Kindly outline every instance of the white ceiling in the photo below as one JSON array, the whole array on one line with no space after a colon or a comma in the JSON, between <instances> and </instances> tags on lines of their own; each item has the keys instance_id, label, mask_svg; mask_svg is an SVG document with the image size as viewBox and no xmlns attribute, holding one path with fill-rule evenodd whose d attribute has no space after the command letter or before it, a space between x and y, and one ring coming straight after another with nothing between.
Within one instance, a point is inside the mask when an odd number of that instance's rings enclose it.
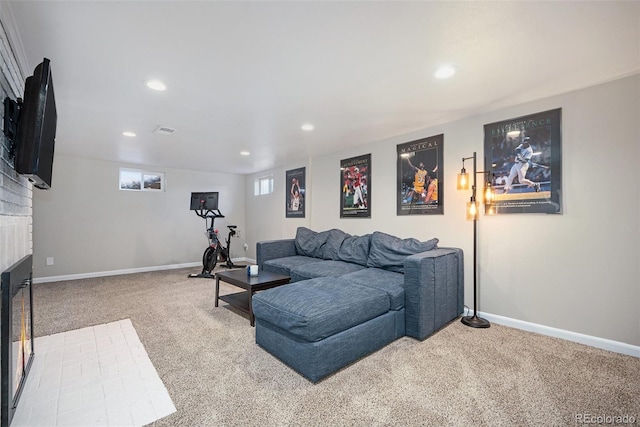
<instances>
[{"instance_id":1,"label":"white ceiling","mask_svg":"<svg viewBox=\"0 0 640 427\"><path fill-rule=\"evenodd\" d=\"M472 115L597 84L640 71L640 2L336 2L88 1L3 1L21 41L27 75L45 56L51 60L58 113L56 153L135 164L231 173L251 173L417 130ZM431 73L442 63L454 63L459 72L449 80L435 80ZM150 78L162 79L169 87L166 92L153 92L143 85ZM178 129L172 136L152 133L160 125ZM302 131L300 126L308 121L316 126L313 132ZM134 140L121 135L126 129L138 133ZM252 152L249 157L240 156L241 149Z\"/></svg>"}]
</instances>

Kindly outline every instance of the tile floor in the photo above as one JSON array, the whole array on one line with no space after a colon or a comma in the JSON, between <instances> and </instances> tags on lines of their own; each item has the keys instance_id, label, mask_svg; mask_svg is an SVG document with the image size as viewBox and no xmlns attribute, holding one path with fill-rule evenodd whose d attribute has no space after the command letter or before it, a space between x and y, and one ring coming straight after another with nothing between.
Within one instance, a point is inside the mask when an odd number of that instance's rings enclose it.
<instances>
[{"instance_id":1,"label":"tile floor","mask_svg":"<svg viewBox=\"0 0 640 427\"><path fill-rule=\"evenodd\" d=\"M177 411L174 404L150 360L130 320L126 319L119 321L48 336L36 338L34 344L36 355L12 422L12 427L59 426L105 426L114 427L142 426Z\"/></svg>"}]
</instances>

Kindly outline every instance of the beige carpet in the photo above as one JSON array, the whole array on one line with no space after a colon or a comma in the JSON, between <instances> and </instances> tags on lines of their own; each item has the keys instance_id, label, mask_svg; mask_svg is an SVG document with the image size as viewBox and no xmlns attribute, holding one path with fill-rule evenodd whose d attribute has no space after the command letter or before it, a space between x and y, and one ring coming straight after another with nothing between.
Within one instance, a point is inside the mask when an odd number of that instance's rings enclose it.
<instances>
[{"instance_id":1,"label":"beige carpet","mask_svg":"<svg viewBox=\"0 0 640 427\"><path fill-rule=\"evenodd\" d=\"M473 426L579 425L585 420L598 421L598 417L631 416L640 425L640 359L498 325L482 330L469 328L456 321L423 342L403 338L314 385L257 346L248 320L225 306L214 307L215 280L186 278L195 268L34 285L35 317L35 335L40 336L130 318L178 411L154 423L158 426L434 426L448 425ZM238 289L221 283L221 293L233 292Z\"/></svg>"}]
</instances>

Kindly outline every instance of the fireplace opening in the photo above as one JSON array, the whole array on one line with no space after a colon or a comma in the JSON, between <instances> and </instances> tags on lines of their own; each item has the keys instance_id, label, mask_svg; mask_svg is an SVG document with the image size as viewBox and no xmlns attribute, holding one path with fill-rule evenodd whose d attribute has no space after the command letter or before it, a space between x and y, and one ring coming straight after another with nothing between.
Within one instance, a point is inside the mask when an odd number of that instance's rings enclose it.
<instances>
[{"instance_id":1,"label":"fireplace opening","mask_svg":"<svg viewBox=\"0 0 640 427\"><path fill-rule=\"evenodd\" d=\"M0 423L2 427L10 425L34 357L33 316L32 273L32 255L27 255L1 274L1 329L0 338L1 342L0 365L1 393L0 416Z\"/></svg>"}]
</instances>

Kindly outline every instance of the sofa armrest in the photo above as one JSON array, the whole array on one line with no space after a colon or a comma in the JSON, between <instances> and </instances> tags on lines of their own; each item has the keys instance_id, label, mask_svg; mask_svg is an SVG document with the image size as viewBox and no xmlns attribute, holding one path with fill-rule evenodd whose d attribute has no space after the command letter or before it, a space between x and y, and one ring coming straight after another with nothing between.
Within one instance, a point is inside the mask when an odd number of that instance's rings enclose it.
<instances>
[{"instance_id":1,"label":"sofa armrest","mask_svg":"<svg viewBox=\"0 0 640 427\"><path fill-rule=\"evenodd\" d=\"M263 263L268 260L282 258L296 255L295 239L283 239L279 240L263 241L257 243L256 247L257 263L261 271L263 268Z\"/></svg>"},{"instance_id":2,"label":"sofa armrest","mask_svg":"<svg viewBox=\"0 0 640 427\"><path fill-rule=\"evenodd\" d=\"M458 248L440 248L409 256L405 261L405 303L406 335L422 340L426 338L461 314L464 308L464 282L463 251Z\"/></svg>"}]
</instances>

